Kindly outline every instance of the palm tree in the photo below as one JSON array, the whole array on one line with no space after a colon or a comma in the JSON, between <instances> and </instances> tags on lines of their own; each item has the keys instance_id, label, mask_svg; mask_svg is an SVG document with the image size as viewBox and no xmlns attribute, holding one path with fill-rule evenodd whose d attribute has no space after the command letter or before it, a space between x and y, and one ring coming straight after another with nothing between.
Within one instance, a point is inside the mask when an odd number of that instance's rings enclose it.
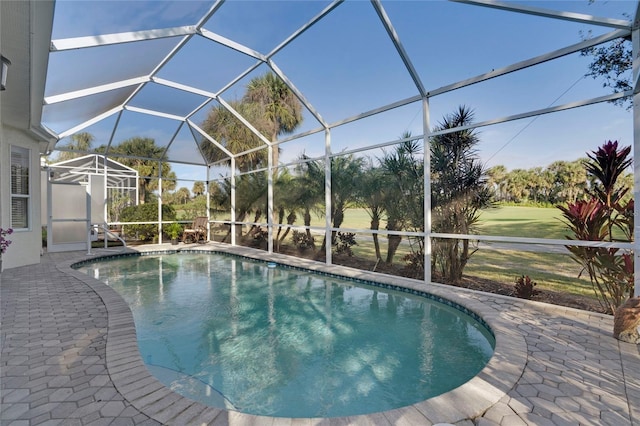
<instances>
[{"instance_id":1,"label":"palm tree","mask_svg":"<svg viewBox=\"0 0 640 426\"><path fill-rule=\"evenodd\" d=\"M562 161L557 161L548 166L548 170L555 175L554 187L554 194L557 202L574 203L584 191L587 183L587 173L583 166L584 160L577 160L572 162Z\"/></svg>"},{"instance_id":2,"label":"palm tree","mask_svg":"<svg viewBox=\"0 0 640 426\"><path fill-rule=\"evenodd\" d=\"M417 139L411 139L411 132L404 132L399 139L404 140L390 153L386 153L379 161L385 180L383 191L383 202L387 217L387 231L400 231L412 223L414 228L422 229L424 205L423 200L424 189L423 180L424 170L420 144ZM402 239L400 235L389 234L388 239L388 246L386 264L392 264L398 247Z\"/></svg>"},{"instance_id":3,"label":"palm tree","mask_svg":"<svg viewBox=\"0 0 640 426\"><path fill-rule=\"evenodd\" d=\"M57 161L64 161L79 157L79 156L83 155L89 151L94 140L94 136L92 134L85 132L76 133L71 136L71 142L64 147L73 151L61 151L58 156Z\"/></svg>"},{"instance_id":4,"label":"palm tree","mask_svg":"<svg viewBox=\"0 0 640 426\"><path fill-rule=\"evenodd\" d=\"M293 132L301 123L303 119L301 102L286 84L271 71L261 76L253 78L247 86L247 90L242 101L252 106L253 120L250 120L254 126L272 142L276 142L279 135ZM272 159L273 175L277 177L280 147L275 145L272 150ZM277 216L280 209L277 205L273 205L272 224L281 223Z\"/></svg>"},{"instance_id":5,"label":"palm tree","mask_svg":"<svg viewBox=\"0 0 640 426\"><path fill-rule=\"evenodd\" d=\"M264 172L257 172L255 173L245 174L235 177L236 195L235 205L236 211L236 221L243 222L251 212L255 212L254 222L258 222L260 217L265 210L267 194L267 180ZM217 205L225 208L228 212L231 207L231 180L228 178L220 183L219 188L220 190L215 193L212 198ZM236 225L236 237L242 238L242 225ZM223 242L229 242L231 229L229 233L223 238ZM255 229L255 224L248 233L252 233Z\"/></svg>"},{"instance_id":6,"label":"palm tree","mask_svg":"<svg viewBox=\"0 0 640 426\"><path fill-rule=\"evenodd\" d=\"M251 123L272 142L276 142L278 136L293 132L303 121L301 102L286 84L271 71L261 76L253 78L247 86L247 90L243 98L243 102L254 105L255 109L253 118L261 118ZM274 147L272 155L272 163L274 168L278 168L279 156L279 147Z\"/></svg>"},{"instance_id":7,"label":"palm tree","mask_svg":"<svg viewBox=\"0 0 640 426\"><path fill-rule=\"evenodd\" d=\"M298 206L303 210L303 220L308 240L312 241L311 232L309 228L311 225L311 213L315 212L320 215L324 215L324 209L325 181L324 163L318 160L311 160L303 153L300 157L304 162L298 164L295 169L296 175L294 191Z\"/></svg>"},{"instance_id":8,"label":"palm tree","mask_svg":"<svg viewBox=\"0 0 640 426\"><path fill-rule=\"evenodd\" d=\"M385 177L381 168L374 167L370 162L363 171L362 179L356 185L359 191L358 198L358 203L365 208L371 219L370 226L370 230L378 230L385 211L384 194L383 190L385 182ZM374 232L373 237L376 259L381 259L381 253L378 234Z\"/></svg>"},{"instance_id":9,"label":"palm tree","mask_svg":"<svg viewBox=\"0 0 640 426\"><path fill-rule=\"evenodd\" d=\"M506 167L503 165L497 165L487 170L488 178L488 184L495 192L498 200L504 200L505 193L505 189L507 178L508 173Z\"/></svg>"},{"instance_id":10,"label":"palm tree","mask_svg":"<svg viewBox=\"0 0 640 426\"><path fill-rule=\"evenodd\" d=\"M175 188L175 173L172 172L170 164L166 162L158 161L163 155L165 148L157 146L152 138L134 137L124 141L118 145L110 148L109 154L114 155L121 155L128 156L117 159L121 163L137 170L140 175L139 184L139 198L140 204L144 204L149 194L155 189L157 189L160 167L162 170L162 176L167 179L164 189L168 189Z\"/></svg>"},{"instance_id":11,"label":"palm tree","mask_svg":"<svg viewBox=\"0 0 640 426\"><path fill-rule=\"evenodd\" d=\"M178 202L182 204L186 204L189 199L191 198L191 194L188 188L184 187L180 187L176 193L176 198Z\"/></svg>"},{"instance_id":12,"label":"palm tree","mask_svg":"<svg viewBox=\"0 0 640 426\"><path fill-rule=\"evenodd\" d=\"M280 251L280 246L289 233L297 218L297 211L300 206L297 199L298 191L296 177L290 173L286 168L279 171L277 177L274 181L274 194L275 204L279 206L278 211L278 221L277 219L278 228L277 233L274 239L276 243L275 251ZM286 217L287 226L284 232L282 232L282 225Z\"/></svg>"},{"instance_id":13,"label":"palm tree","mask_svg":"<svg viewBox=\"0 0 640 426\"><path fill-rule=\"evenodd\" d=\"M224 106L220 105L210 110L202 125L202 129L221 145L234 154L253 149L262 145L261 139L239 120ZM267 165L266 149L251 152L236 159L236 166L242 173ZM205 159L209 164L225 160L229 161L229 156L206 138L201 141L200 147ZM228 103L234 110L253 123L260 118L256 105L238 101L232 101Z\"/></svg>"},{"instance_id":14,"label":"palm tree","mask_svg":"<svg viewBox=\"0 0 640 426\"><path fill-rule=\"evenodd\" d=\"M357 185L353 184L361 179L364 162L364 158L356 158L351 154L333 157L331 161L331 219L333 224L333 228L339 228L344 220L344 213L347 208L357 202L358 192ZM337 232L332 230L331 243L335 245ZM326 237L325 235L321 250L325 249L326 241Z\"/></svg>"},{"instance_id":15,"label":"palm tree","mask_svg":"<svg viewBox=\"0 0 640 426\"><path fill-rule=\"evenodd\" d=\"M196 196L204 194L205 190L205 187L204 182L200 181L195 181L193 184L192 193L193 191L194 196Z\"/></svg>"}]
</instances>

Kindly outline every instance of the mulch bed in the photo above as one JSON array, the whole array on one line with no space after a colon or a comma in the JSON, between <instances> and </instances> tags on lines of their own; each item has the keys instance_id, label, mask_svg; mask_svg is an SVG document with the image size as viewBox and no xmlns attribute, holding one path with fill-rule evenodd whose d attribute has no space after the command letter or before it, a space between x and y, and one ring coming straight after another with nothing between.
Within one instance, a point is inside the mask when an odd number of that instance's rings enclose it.
<instances>
[{"instance_id":1,"label":"mulch bed","mask_svg":"<svg viewBox=\"0 0 640 426\"><path fill-rule=\"evenodd\" d=\"M529 300L531 300L600 313L606 313L606 311L596 299L590 297L571 294L536 288L540 292ZM508 284L481 278L463 275L462 282L454 284L449 283L449 285L513 297L516 297L515 284ZM377 266L371 261L361 259L354 257L335 255L333 258L333 263L370 271L376 266L375 271L389 274L414 278L406 268L402 265L387 265L381 262ZM435 277L434 282L443 282ZM324 260L319 257L314 260Z\"/></svg>"}]
</instances>

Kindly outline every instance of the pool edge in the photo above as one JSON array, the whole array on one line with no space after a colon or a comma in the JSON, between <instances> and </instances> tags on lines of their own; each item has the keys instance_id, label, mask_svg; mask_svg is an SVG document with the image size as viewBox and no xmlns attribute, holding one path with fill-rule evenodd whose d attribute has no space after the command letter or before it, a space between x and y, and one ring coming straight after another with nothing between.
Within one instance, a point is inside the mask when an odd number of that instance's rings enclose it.
<instances>
[{"instance_id":1,"label":"pool edge","mask_svg":"<svg viewBox=\"0 0 640 426\"><path fill-rule=\"evenodd\" d=\"M297 419L258 416L213 408L179 395L163 385L146 368L138 350L135 327L131 310L121 296L107 285L73 269L70 265L77 264L77 260L58 265L58 269L85 283L102 299L108 314L106 357L107 370L116 388L129 403L146 415L163 424L262 424L267 423L275 425L296 423L307 424L349 424L362 423L403 425L437 423L454 423L479 417L495 404L511 390L522 374L527 360L526 340L514 327L502 319L499 312L483 303L480 296L484 293L465 289L433 283L427 286L421 281L358 270L337 265L327 265L303 259L245 248L214 244L188 246L188 250L205 252L216 251L267 261L276 261L293 266L347 277L390 284L439 296L465 307L483 319L493 331L496 341L494 353L485 367L472 379L451 391L409 406L382 412L346 417ZM128 253L163 252L173 252L172 247L148 247L132 248ZM97 254L91 257L92 260L110 256Z\"/></svg>"}]
</instances>

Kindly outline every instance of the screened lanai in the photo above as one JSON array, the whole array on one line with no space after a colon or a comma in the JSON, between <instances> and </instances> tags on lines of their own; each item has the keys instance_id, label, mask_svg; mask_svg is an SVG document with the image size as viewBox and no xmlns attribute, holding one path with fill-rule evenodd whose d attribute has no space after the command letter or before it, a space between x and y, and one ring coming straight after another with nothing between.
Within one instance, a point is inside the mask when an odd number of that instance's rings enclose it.
<instances>
[{"instance_id":1,"label":"screened lanai","mask_svg":"<svg viewBox=\"0 0 640 426\"><path fill-rule=\"evenodd\" d=\"M441 199L449 190L441 178L456 165L449 159L437 164L434 148L451 136L472 135L473 145L466 153L480 169L552 171L586 156L610 140L631 148L632 159L640 155L635 128L638 74L628 65L615 77L628 85L616 85L592 70L600 48L616 46L638 56L637 1L371 1L216 1L56 2L42 122L57 138L46 149L52 158L65 151L100 155L138 169L147 203L158 204L158 241L163 241L163 222L177 221L187 225L196 215L209 217L209 239L235 244L255 245L269 252L281 251L295 236L298 249L312 241L316 257L327 264L343 262L345 252L367 246L357 253L377 268L384 263L432 265L433 256L447 248L467 250L468 270L491 269L511 280L534 250L570 257L563 234L531 228L516 220L496 220L496 226L444 226ZM576 247L598 246L633 253L636 277L640 267L636 245L630 238L611 241L573 241ZM348 173L356 167L374 176L377 169L403 179L375 181ZM397 212L374 196L398 193ZM485 173L483 178L493 193L508 189ZM393 170L392 163L410 159L412 174ZM640 170L630 167L632 195L637 196ZM569 177L553 181L557 194L569 188ZM78 135L89 134L92 144L78 146ZM431 267L422 267L425 282L434 280ZM163 218L163 205L172 205L175 215ZM536 260L547 268L556 263L543 256ZM559 272L577 278L580 268ZM479 217L492 214L488 204ZM177 196L186 187L188 200ZM531 190L524 198L537 202ZM632 225L635 242L640 229ZM586 176L576 178L587 185Z\"/></svg>"},{"instance_id":2,"label":"screened lanai","mask_svg":"<svg viewBox=\"0 0 640 426\"><path fill-rule=\"evenodd\" d=\"M46 165L41 172L42 186L41 205L46 207L42 209L42 223L47 225L47 251L63 251L85 249L88 240L97 240L99 234L105 243L109 238L109 223L118 223L120 214L125 207L137 205L138 199L138 187L139 179L137 171L102 155L90 154ZM111 238L115 238L115 233Z\"/></svg>"}]
</instances>

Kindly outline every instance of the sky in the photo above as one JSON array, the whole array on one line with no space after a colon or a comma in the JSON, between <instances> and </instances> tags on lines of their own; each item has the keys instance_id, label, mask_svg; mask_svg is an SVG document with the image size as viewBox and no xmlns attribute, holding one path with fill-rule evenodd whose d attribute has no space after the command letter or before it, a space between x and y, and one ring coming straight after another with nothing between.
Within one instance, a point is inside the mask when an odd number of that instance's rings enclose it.
<instances>
[{"instance_id":1,"label":"sky","mask_svg":"<svg viewBox=\"0 0 640 426\"><path fill-rule=\"evenodd\" d=\"M429 91L580 42L584 35L598 36L613 29L439 0L382 1L382 5L425 89ZM420 94L372 5L367 1L347 0L270 58L328 125ZM632 144L632 113L624 108L605 103L479 128L478 155L487 167L501 164L510 169L546 166L557 160L573 161L611 139L626 145ZM472 109L477 123L609 94L601 82L585 76L589 59L574 53L563 58L430 98L431 128L462 104ZM213 2L195 1L79 1L57 0L52 39L56 39L196 25ZM46 97L148 75L180 40L176 37L51 53ZM240 1L226 1L203 26L206 30L265 55L328 6L329 2L311 1ZM155 76L215 93L256 63L256 59L199 36L193 36ZM171 159L186 163L199 156L191 132L177 121L126 110L120 119L115 114L83 130L95 135L94 146L105 145L111 137L115 144L133 136L152 137L163 147L175 136L168 152ZM407 130L418 136L423 133L422 103L416 102L331 130L332 152L337 153L395 141ZM127 87L46 106L43 123L59 134L125 101L133 89ZM158 108L169 115L186 116L207 98L149 83L130 101L131 106L145 109ZM618 19L634 12L635 1L519 1L524 5ZM324 132L282 144L281 161L293 161L301 155L323 156L325 148ZM265 63L220 95L226 102L241 98L248 80L269 70ZM205 180L202 168L175 165L179 178ZM309 111L305 111L298 134L322 127ZM190 118L200 124L215 101ZM360 152L374 159L384 154L381 148Z\"/></svg>"}]
</instances>

